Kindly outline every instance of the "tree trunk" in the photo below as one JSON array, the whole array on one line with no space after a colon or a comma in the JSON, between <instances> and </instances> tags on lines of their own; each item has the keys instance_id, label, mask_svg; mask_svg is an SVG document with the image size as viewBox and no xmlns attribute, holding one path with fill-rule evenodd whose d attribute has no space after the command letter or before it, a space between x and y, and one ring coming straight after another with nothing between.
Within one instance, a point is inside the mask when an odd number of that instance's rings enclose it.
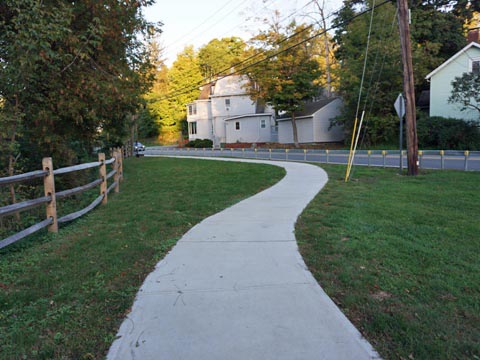
<instances>
[{"instance_id":1,"label":"tree trunk","mask_svg":"<svg viewBox=\"0 0 480 360\"><path fill-rule=\"evenodd\" d=\"M296 148L299 148L298 134L296 122L295 116L295 112L293 112L291 113L293 137L294 144Z\"/></svg>"}]
</instances>

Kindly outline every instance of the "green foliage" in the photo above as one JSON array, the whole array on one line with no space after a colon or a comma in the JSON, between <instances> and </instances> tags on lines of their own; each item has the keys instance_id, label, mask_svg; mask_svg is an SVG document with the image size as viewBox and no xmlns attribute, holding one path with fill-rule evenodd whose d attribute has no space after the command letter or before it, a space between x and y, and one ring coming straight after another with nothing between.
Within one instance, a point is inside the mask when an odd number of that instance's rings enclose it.
<instances>
[{"instance_id":1,"label":"green foliage","mask_svg":"<svg viewBox=\"0 0 480 360\"><path fill-rule=\"evenodd\" d=\"M473 109L479 112L479 121L480 119L480 72L472 72L468 73L463 73L461 77L456 77L454 81L452 81L452 90L451 95L448 99L449 103L460 103L462 106L462 110Z\"/></svg>"},{"instance_id":2,"label":"green foliage","mask_svg":"<svg viewBox=\"0 0 480 360\"><path fill-rule=\"evenodd\" d=\"M305 102L318 94L318 87L314 84L320 78L321 74L318 62L313 58L313 42L318 40L313 40L313 30L304 24L298 25L293 21L284 30L277 24L271 25L268 31L262 32L253 39L253 47L263 55L266 60L252 66L248 71L248 75L251 80L250 88L251 97L256 100L261 99L274 108L277 112L282 111L289 112L294 120L295 112L302 110ZM295 124L292 120L292 124L295 145L299 145ZM253 61L258 62L258 57Z\"/></svg>"},{"instance_id":3,"label":"green foliage","mask_svg":"<svg viewBox=\"0 0 480 360\"><path fill-rule=\"evenodd\" d=\"M456 119L437 117L430 117L420 113L417 117L417 134L420 148L428 148L448 150L480 150L480 130L477 122L471 121L465 121Z\"/></svg>"},{"instance_id":4,"label":"green foliage","mask_svg":"<svg viewBox=\"0 0 480 360\"><path fill-rule=\"evenodd\" d=\"M346 132L352 132L355 118L360 119L361 111L365 108L367 120L371 127L378 129L372 137L367 133L366 142L377 143L376 137L389 139L393 122L381 123L387 120L394 120L394 110L392 105L403 88L401 55L398 29L394 4L388 3L374 10L372 27L364 85L360 102L360 110L357 114L357 102L363 70L370 20L370 12L351 20L356 14L374 5L372 0L344 0L344 6L338 13L332 24L338 26L334 38L336 45L335 54L340 65L337 69L337 75L340 83L338 89L344 100L345 105L344 112L338 121L344 124ZM462 48L466 43L464 28L466 23L480 7L480 3L463 0L454 2L447 0L414 0L409 3L412 17L411 29L415 83L417 95L429 86L425 79L426 75ZM385 126L385 134L378 133ZM371 123L381 121L377 124Z\"/></svg>"},{"instance_id":5,"label":"green foliage","mask_svg":"<svg viewBox=\"0 0 480 360\"><path fill-rule=\"evenodd\" d=\"M214 75L225 75L229 73L231 67L240 62L245 52L246 44L241 38L235 37L228 37L230 38L214 39L198 50L198 61L204 78L210 78Z\"/></svg>"},{"instance_id":6,"label":"green foliage","mask_svg":"<svg viewBox=\"0 0 480 360\"><path fill-rule=\"evenodd\" d=\"M182 131L182 123L186 118L186 105L199 97L199 86L202 82L202 77L198 62L198 58L192 46L187 46L178 56L170 69L163 65L156 73L156 79L153 89L146 97L148 110L155 120L158 125L161 139L163 143L171 143L178 140Z\"/></svg>"},{"instance_id":7,"label":"green foliage","mask_svg":"<svg viewBox=\"0 0 480 360\"><path fill-rule=\"evenodd\" d=\"M357 18L343 27L342 33L337 33L336 38L340 43L337 52L338 59L341 64L336 70L340 84L338 89L343 98L345 106L343 113L338 122L344 124L347 132L353 131L353 125L356 117L360 120L362 111L365 110L364 124L366 128L364 142L371 145L392 141L399 120L394 116L393 102L402 90L402 69L400 52L395 50L400 48L399 38L395 15L395 7L389 3L375 10L371 32L368 57L358 114L357 109L361 81L363 72L370 20L370 13ZM347 21L355 12L350 1L349 5L335 21Z\"/></svg>"},{"instance_id":8,"label":"green foliage","mask_svg":"<svg viewBox=\"0 0 480 360\"><path fill-rule=\"evenodd\" d=\"M208 139L197 139L190 141L186 144L185 145L186 147L197 148L212 148L213 144L212 140Z\"/></svg>"},{"instance_id":9,"label":"green foliage","mask_svg":"<svg viewBox=\"0 0 480 360\"><path fill-rule=\"evenodd\" d=\"M99 132L121 138L125 136L128 117L137 110L141 102L141 96L148 88L150 84L148 53L142 38L147 39L151 25L142 18L142 6L150 5L151 1L137 0L122 2L111 0L100 2L91 0L76 2L25 0L6 0L0 6L0 58L2 62L0 69L0 95L3 105L0 109L2 122L6 119L11 122L5 128L18 130L19 153L27 169L38 168L39 160L45 156L55 157L57 166L79 162L75 147L89 153Z\"/></svg>"}]
</instances>

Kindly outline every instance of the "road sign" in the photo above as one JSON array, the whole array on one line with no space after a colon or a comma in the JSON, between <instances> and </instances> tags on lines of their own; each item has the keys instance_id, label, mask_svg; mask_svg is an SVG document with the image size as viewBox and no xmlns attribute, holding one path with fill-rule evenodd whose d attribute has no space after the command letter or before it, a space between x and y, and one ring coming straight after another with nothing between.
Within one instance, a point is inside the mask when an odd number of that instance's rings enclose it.
<instances>
[{"instance_id":1,"label":"road sign","mask_svg":"<svg viewBox=\"0 0 480 360\"><path fill-rule=\"evenodd\" d=\"M405 99L404 99L402 94L399 94L394 104L394 107L396 111L399 118L403 118L405 114Z\"/></svg>"}]
</instances>

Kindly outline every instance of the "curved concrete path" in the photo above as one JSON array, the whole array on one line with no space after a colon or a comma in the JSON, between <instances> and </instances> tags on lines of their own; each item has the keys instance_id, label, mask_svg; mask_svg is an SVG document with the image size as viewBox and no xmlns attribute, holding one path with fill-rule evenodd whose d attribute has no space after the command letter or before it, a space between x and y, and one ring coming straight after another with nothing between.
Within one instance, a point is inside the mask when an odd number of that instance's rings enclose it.
<instances>
[{"instance_id":1,"label":"curved concrete path","mask_svg":"<svg viewBox=\"0 0 480 360\"><path fill-rule=\"evenodd\" d=\"M374 350L324 292L307 269L299 253L294 234L294 225L298 216L329 179L320 167L301 163L242 160L247 162L268 163L286 168L287 175L274 186L206 219L187 232L172 250L146 279L138 293L131 312L121 326L118 335L108 354L107 359L146 359L173 360L177 359L210 360L353 359L357 360L379 358ZM236 159L217 159L228 161Z\"/></svg>"}]
</instances>

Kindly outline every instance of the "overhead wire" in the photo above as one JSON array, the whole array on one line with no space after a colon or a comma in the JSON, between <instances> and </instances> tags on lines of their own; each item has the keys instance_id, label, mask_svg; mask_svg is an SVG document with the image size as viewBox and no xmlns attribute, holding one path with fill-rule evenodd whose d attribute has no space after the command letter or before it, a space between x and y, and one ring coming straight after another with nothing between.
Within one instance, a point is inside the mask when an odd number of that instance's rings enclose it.
<instances>
[{"instance_id":1,"label":"overhead wire","mask_svg":"<svg viewBox=\"0 0 480 360\"><path fill-rule=\"evenodd\" d=\"M261 63L290 50L296 47L304 44L326 33L327 32L349 23L355 19L373 10L374 9L382 6L391 1L389 0L385 0L357 14L334 26L332 26L318 33L284 49L274 53L253 63L247 65L227 75L221 74L224 72L229 70L231 68L224 69L212 76L220 76L222 78L243 73L246 70ZM170 94L166 94L162 99L169 99L186 93L200 86L209 84L209 82L205 82L198 82L187 87ZM234 69L237 66L243 65L254 58L267 52L263 51L255 54L233 65ZM301 30L282 40L275 45L278 45L289 40L295 36L313 27L313 24Z\"/></svg>"},{"instance_id":2,"label":"overhead wire","mask_svg":"<svg viewBox=\"0 0 480 360\"><path fill-rule=\"evenodd\" d=\"M370 19L369 31L368 34L363 68L358 97L356 113L355 115L354 130L352 135L349 158L345 178L345 182L348 181L352 165L354 161L356 148L358 143L359 136L361 129L364 117L364 112L363 110L359 126L358 133L356 133L357 129L358 116L360 107L361 97L363 89L363 84L365 76L366 71L366 67L368 59L368 54L370 42L374 13L375 5L375 0L373 0L373 6Z\"/></svg>"}]
</instances>

